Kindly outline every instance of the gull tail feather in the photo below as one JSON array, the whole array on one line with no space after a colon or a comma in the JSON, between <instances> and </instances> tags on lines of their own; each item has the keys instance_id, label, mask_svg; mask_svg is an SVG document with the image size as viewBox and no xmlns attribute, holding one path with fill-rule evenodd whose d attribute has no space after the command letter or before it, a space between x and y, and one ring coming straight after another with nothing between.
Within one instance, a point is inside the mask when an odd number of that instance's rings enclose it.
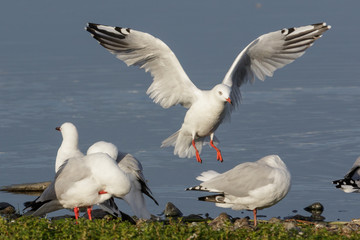
<instances>
[{"instance_id":1,"label":"gull tail feather","mask_svg":"<svg viewBox=\"0 0 360 240\"><path fill-rule=\"evenodd\" d=\"M179 130L173 134L169 137L163 141L161 147L165 147L174 146L174 155L178 155L181 158L189 158L194 157L196 153L194 148L192 145L192 136L188 134L183 134L182 130ZM210 137L209 139L208 135L207 137L199 138L195 139L195 145L200 155L203 145L209 142Z\"/></svg>"}]
</instances>

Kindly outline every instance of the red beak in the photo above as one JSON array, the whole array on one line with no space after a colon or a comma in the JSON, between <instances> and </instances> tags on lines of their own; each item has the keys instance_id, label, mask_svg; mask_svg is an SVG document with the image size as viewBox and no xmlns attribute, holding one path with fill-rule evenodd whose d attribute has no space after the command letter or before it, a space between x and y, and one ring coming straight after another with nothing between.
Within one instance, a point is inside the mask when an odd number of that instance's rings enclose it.
<instances>
[{"instance_id":1,"label":"red beak","mask_svg":"<svg viewBox=\"0 0 360 240\"><path fill-rule=\"evenodd\" d=\"M227 98L226 101L230 103L231 105L232 103L232 102L230 98Z\"/></svg>"}]
</instances>

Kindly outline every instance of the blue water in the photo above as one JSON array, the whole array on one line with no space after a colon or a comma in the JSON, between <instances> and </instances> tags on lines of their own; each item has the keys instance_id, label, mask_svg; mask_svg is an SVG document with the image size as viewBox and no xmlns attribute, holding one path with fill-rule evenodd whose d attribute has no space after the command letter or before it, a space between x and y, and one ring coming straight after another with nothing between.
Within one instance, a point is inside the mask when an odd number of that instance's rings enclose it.
<instances>
[{"instance_id":1,"label":"blue water","mask_svg":"<svg viewBox=\"0 0 360 240\"><path fill-rule=\"evenodd\" d=\"M146 178L160 206L148 201L148 209L155 214L159 214L170 200L185 213L209 213L212 218L224 210L233 216L243 217L252 213L218 208L212 204L196 201L200 193L183 191L187 187L198 184L195 178L203 171L211 169L223 172L242 162L253 161L270 154L277 154L284 160L292 174L292 189L278 205L258 212L268 217L285 217L297 210L299 214L308 215L302 208L319 200L324 206L326 220L349 220L359 217L360 207L358 203L360 195L343 193L332 186L331 181L342 177L360 154L359 104L360 100L360 67L358 40L360 36L358 29L360 1L277 1L273 3L266 1L177 1L107 1L103 4L96 1L63 1L59 2L37 1L8 1L2 3L0 10L1 27L0 50L0 185L51 180L54 175L54 163L57 149L61 142L61 135L53 129L66 121L72 121L79 129L80 147L84 152L94 141L105 140L115 143L121 151L132 153L142 162ZM181 107L163 109L151 101L145 93L151 81L150 75L133 67L128 68L95 42L84 29L86 22L93 22L128 27L148 32L165 41L175 53L189 76L199 88L208 89L220 82L238 53L251 41L262 34L286 27L299 26L324 21L332 25L332 29L324 34L304 56L277 72L274 77L242 87L243 102L238 111L233 113L231 123L222 125L216 132L225 161L221 163L217 162L215 152L207 147L202 151L203 164L198 164L195 159L181 159L173 155L171 148L160 149L161 141L180 128L186 110ZM21 211L22 203L35 197L0 192L0 201L9 202ZM129 207L119 202L123 211L131 213Z\"/></svg>"}]
</instances>

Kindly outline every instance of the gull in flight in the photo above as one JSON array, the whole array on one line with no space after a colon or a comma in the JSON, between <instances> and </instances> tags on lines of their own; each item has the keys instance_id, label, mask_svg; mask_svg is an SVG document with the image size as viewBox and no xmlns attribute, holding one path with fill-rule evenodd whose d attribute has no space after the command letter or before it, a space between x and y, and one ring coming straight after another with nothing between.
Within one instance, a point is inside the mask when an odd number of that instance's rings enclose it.
<instances>
[{"instance_id":1,"label":"gull in flight","mask_svg":"<svg viewBox=\"0 0 360 240\"><path fill-rule=\"evenodd\" d=\"M218 207L229 208L236 210L244 209L253 211L254 219L254 225L257 226L257 210L272 206L284 198L290 190L291 182L291 176L284 162L276 155L269 155L255 162L247 162L240 164L228 171L221 174L212 170L204 172L195 179L203 182L198 186L185 189L188 190L213 192L217 194L197 198L202 201L214 202Z\"/></svg>"},{"instance_id":2,"label":"gull in flight","mask_svg":"<svg viewBox=\"0 0 360 240\"><path fill-rule=\"evenodd\" d=\"M351 192L360 193L360 156L354 163L352 167L349 171L344 177L345 178L333 181L333 184L336 184L336 188L340 188L342 190L347 193L353 193Z\"/></svg>"},{"instance_id":3,"label":"gull in flight","mask_svg":"<svg viewBox=\"0 0 360 240\"><path fill-rule=\"evenodd\" d=\"M266 76L272 77L274 71L285 66L304 54L306 49L313 45L314 41L321 37L323 33L331 27L325 23L321 23L298 27L287 28L262 35L245 47L236 58L221 83L215 86L210 90L201 90L197 88L184 71L176 56L164 42L150 34L128 28L117 27L88 23L86 29L101 45L107 49L119 59L125 62L128 66L133 65L150 72L153 78L153 82L146 92L154 102L160 104L164 109L179 104L188 109L181 127L178 131L163 141L161 147L174 146L174 154L182 158L196 156L197 161L201 163L200 153L204 144L208 143L217 151L217 160L223 161L222 155L217 146L218 142L214 134L216 130L225 119L229 119L233 109L241 103L240 86L247 82L254 82L256 76L259 80L264 80Z\"/></svg>"}]
</instances>

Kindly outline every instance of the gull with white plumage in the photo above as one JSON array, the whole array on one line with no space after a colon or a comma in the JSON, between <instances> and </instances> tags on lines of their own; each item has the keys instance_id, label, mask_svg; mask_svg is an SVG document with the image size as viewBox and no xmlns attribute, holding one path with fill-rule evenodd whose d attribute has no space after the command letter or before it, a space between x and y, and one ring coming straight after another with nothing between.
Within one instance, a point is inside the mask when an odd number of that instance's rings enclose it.
<instances>
[{"instance_id":1,"label":"gull with white plumage","mask_svg":"<svg viewBox=\"0 0 360 240\"><path fill-rule=\"evenodd\" d=\"M300 27L286 28L260 36L245 47L236 58L221 83L216 85L210 90L199 90L184 71L176 56L164 42L147 33L127 28L115 27L92 23L88 23L86 29L100 44L127 64L137 66L150 72L153 78L153 82L146 92L154 102L160 104L164 109L179 104L188 109L180 129L162 142L162 147L174 146L174 154L182 158L196 156L197 162L202 162L200 155L204 144L208 143L217 151L217 160L224 161L221 152L217 146L218 142L214 134L216 130L223 121L230 118L230 113L241 101L240 86L247 82L253 82L256 76L259 80L264 80L266 76L272 76L274 71L285 66L304 54L307 49L331 27L325 23L314 24Z\"/></svg>"},{"instance_id":2,"label":"gull with white plumage","mask_svg":"<svg viewBox=\"0 0 360 240\"><path fill-rule=\"evenodd\" d=\"M199 185L185 190L212 192L217 194L197 198L202 201L214 202L218 207L227 208L231 208L234 210L252 210L254 217L254 225L257 226L257 210L272 206L284 198L290 190L291 182L291 176L284 162L276 155L270 155L253 162L247 162L239 164L232 169L221 174L212 170L201 173L196 179L203 182Z\"/></svg>"}]
</instances>

